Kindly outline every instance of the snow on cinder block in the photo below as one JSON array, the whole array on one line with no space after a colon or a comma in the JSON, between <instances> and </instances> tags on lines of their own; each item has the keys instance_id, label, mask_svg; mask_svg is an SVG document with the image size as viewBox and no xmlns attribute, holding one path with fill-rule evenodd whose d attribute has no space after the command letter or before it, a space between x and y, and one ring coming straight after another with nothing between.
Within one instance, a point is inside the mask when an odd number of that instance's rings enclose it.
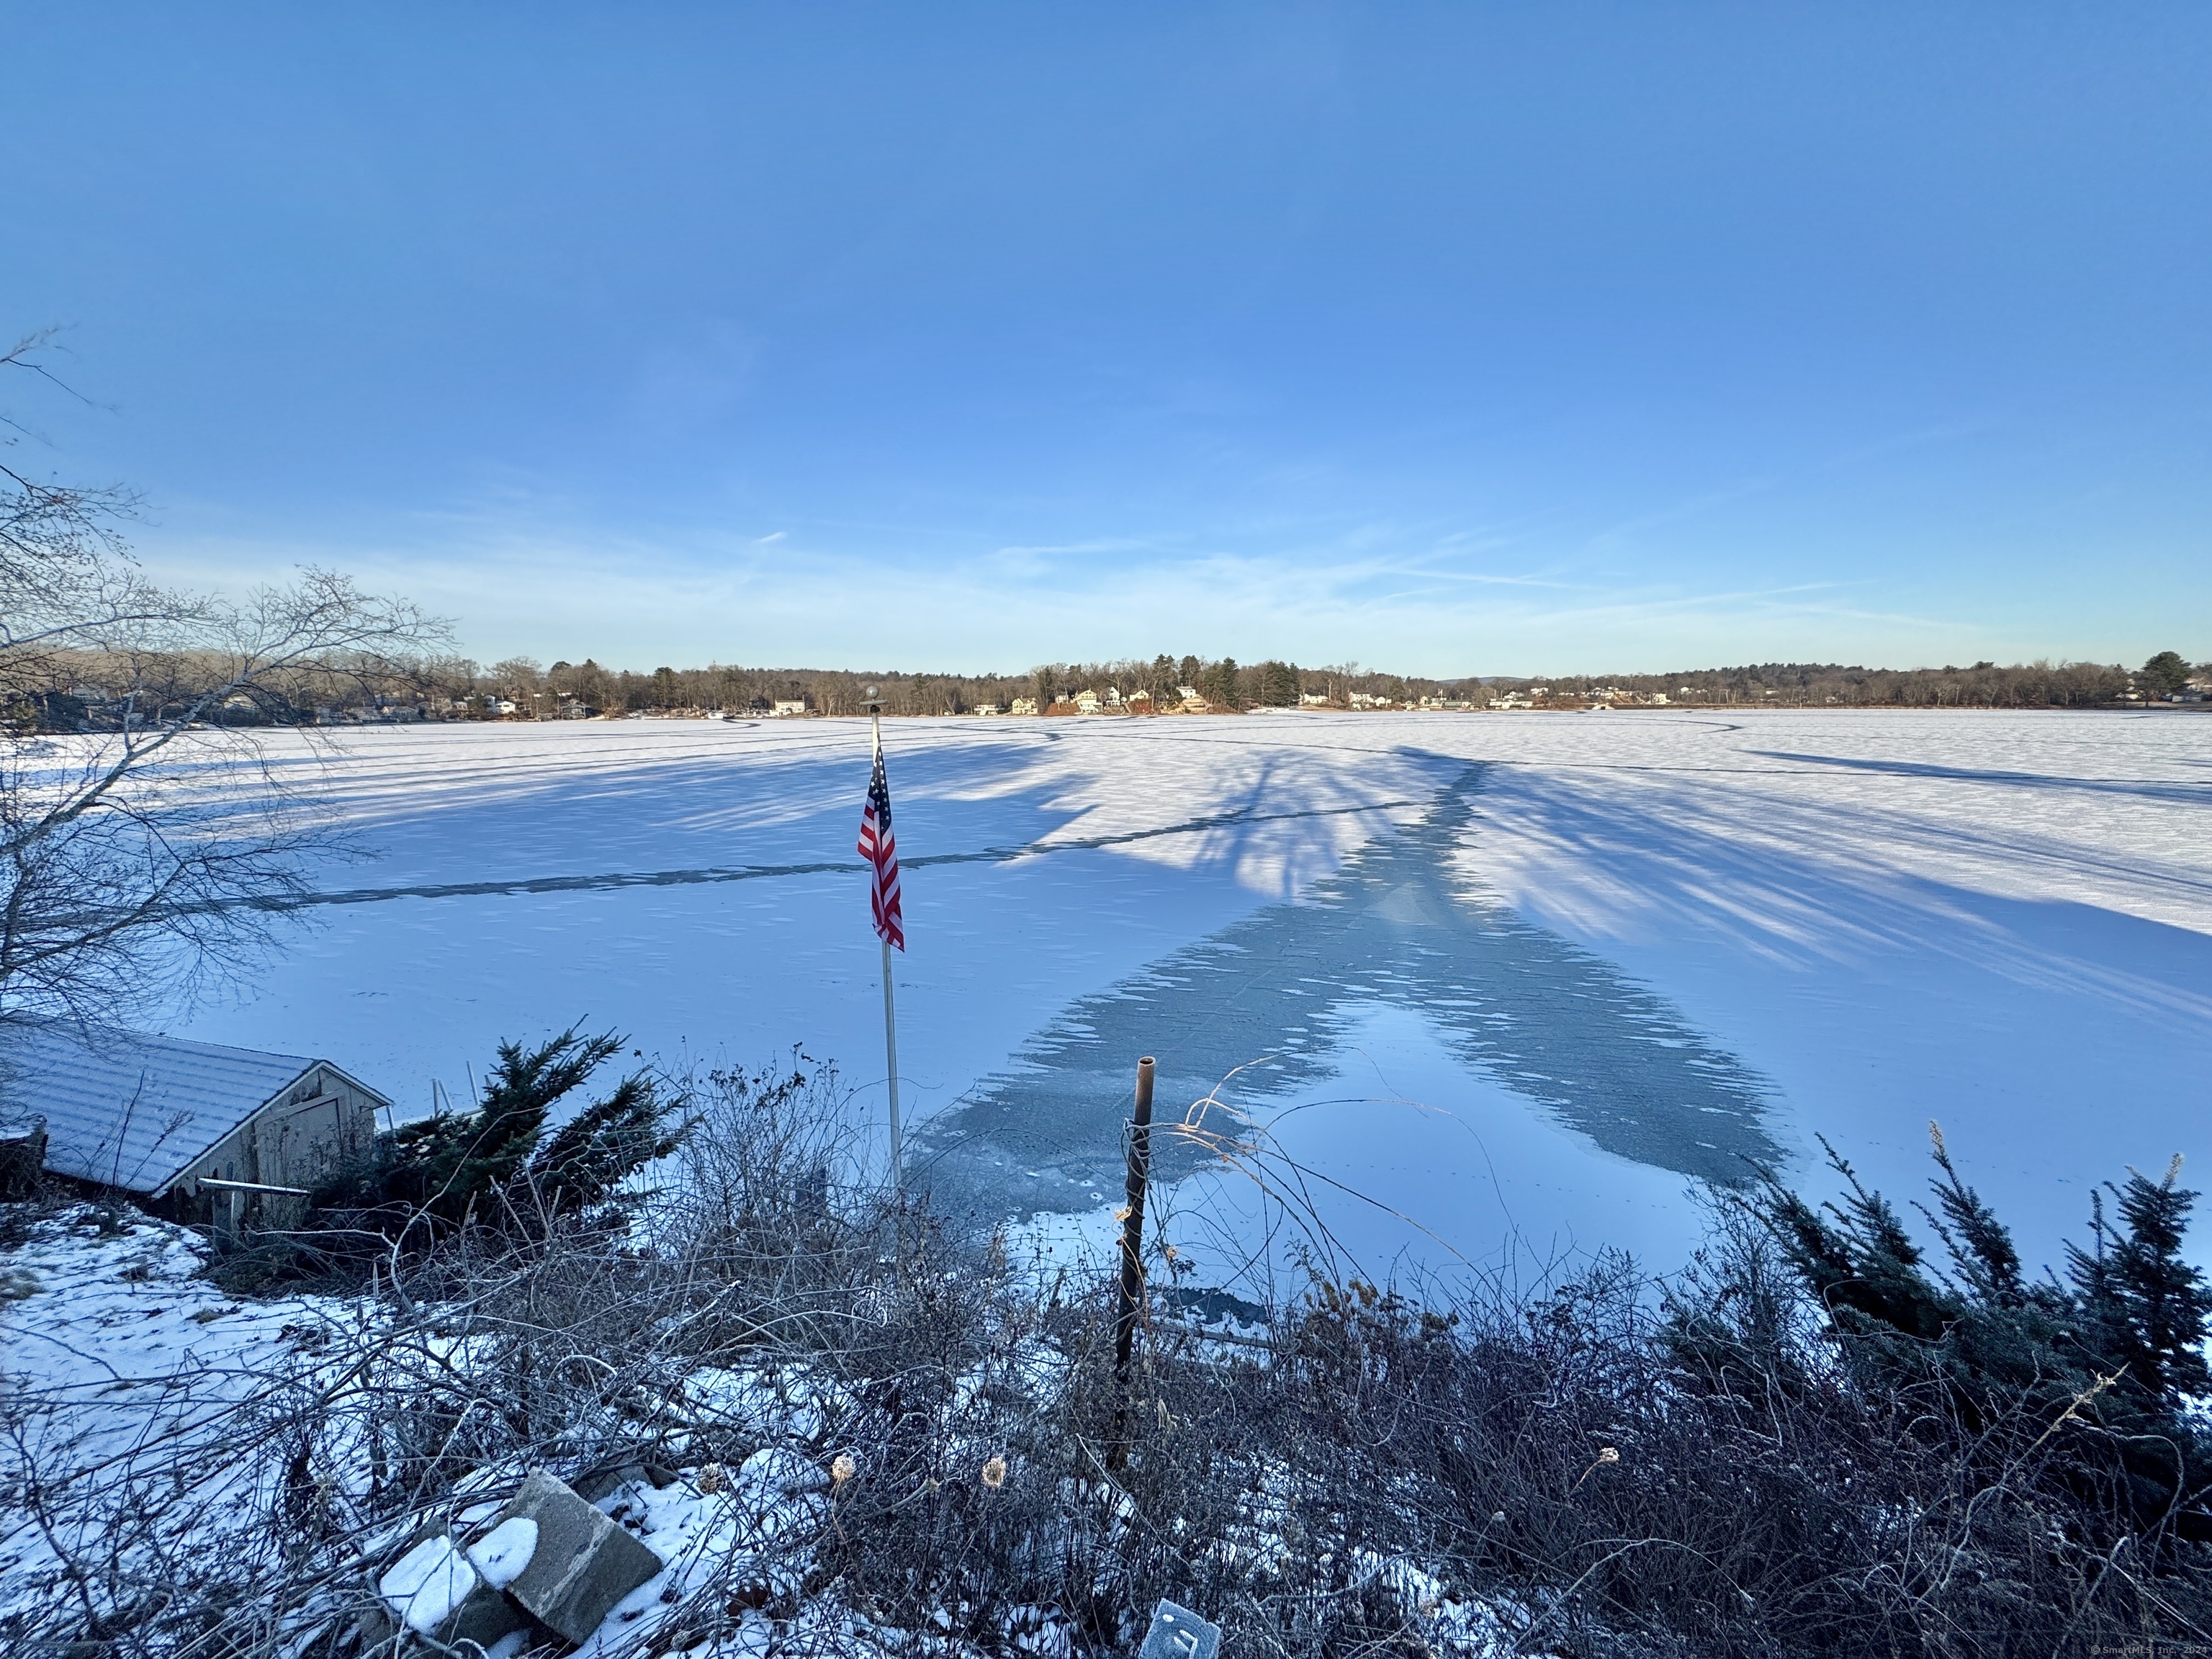
<instances>
[{"instance_id":1,"label":"snow on cinder block","mask_svg":"<svg viewBox=\"0 0 2212 1659\"><path fill-rule=\"evenodd\" d=\"M483 1576L501 1583L508 1596L550 1629L571 1642L580 1643L595 1632L618 1601L663 1571L664 1564L655 1553L550 1474L533 1472L471 1553Z\"/></svg>"}]
</instances>

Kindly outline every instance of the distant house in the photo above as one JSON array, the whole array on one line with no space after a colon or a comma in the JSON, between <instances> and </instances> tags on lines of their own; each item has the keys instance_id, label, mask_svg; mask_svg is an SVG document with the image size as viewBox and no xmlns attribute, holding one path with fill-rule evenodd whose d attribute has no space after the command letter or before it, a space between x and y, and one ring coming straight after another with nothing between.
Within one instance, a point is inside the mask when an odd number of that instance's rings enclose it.
<instances>
[{"instance_id":1,"label":"distant house","mask_svg":"<svg viewBox=\"0 0 2212 1659\"><path fill-rule=\"evenodd\" d=\"M1329 694L1325 692L1301 692L1298 698L1299 705L1306 707L1325 707L1331 702Z\"/></svg>"},{"instance_id":2,"label":"distant house","mask_svg":"<svg viewBox=\"0 0 2212 1659\"><path fill-rule=\"evenodd\" d=\"M773 717L792 717L803 716L807 711L804 699L793 700L779 700L772 703L770 712Z\"/></svg>"},{"instance_id":3,"label":"distant house","mask_svg":"<svg viewBox=\"0 0 2212 1659\"><path fill-rule=\"evenodd\" d=\"M995 702L978 704L972 706L969 712L972 716L997 716L1004 712L1000 706Z\"/></svg>"},{"instance_id":4,"label":"distant house","mask_svg":"<svg viewBox=\"0 0 2212 1659\"><path fill-rule=\"evenodd\" d=\"M1127 701L1133 708L1141 704L1149 710L1153 700L1152 692L1148 689L1139 688L1130 694Z\"/></svg>"},{"instance_id":5,"label":"distant house","mask_svg":"<svg viewBox=\"0 0 2212 1659\"><path fill-rule=\"evenodd\" d=\"M1011 713L1015 715L1036 715L1039 712L1039 706L1036 699L1030 697L1019 697L1013 700L1011 705Z\"/></svg>"},{"instance_id":6,"label":"distant house","mask_svg":"<svg viewBox=\"0 0 2212 1659\"><path fill-rule=\"evenodd\" d=\"M1092 714L1098 713L1103 701L1096 690L1085 690L1078 693L1073 701L1079 714Z\"/></svg>"},{"instance_id":7,"label":"distant house","mask_svg":"<svg viewBox=\"0 0 2212 1659\"><path fill-rule=\"evenodd\" d=\"M51 1172L158 1200L198 1197L203 1179L286 1188L307 1188L343 1159L368 1149L375 1133L375 1112L391 1101L327 1060L195 1042L68 1020L20 1017L0 1022L0 1137L44 1137L44 1167Z\"/></svg>"}]
</instances>

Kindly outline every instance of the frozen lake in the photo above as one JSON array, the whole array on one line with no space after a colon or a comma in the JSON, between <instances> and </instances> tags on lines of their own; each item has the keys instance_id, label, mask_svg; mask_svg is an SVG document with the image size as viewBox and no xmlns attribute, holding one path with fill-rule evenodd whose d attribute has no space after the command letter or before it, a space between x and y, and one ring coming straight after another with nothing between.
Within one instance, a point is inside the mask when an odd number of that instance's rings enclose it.
<instances>
[{"instance_id":1,"label":"frozen lake","mask_svg":"<svg viewBox=\"0 0 2212 1659\"><path fill-rule=\"evenodd\" d=\"M1697 1237L1693 1186L1769 1163L1819 1185L1817 1133L1900 1198L1919 1190L1929 1118L2039 1259L2085 1216L2094 1182L2212 1144L2212 720L2185 714L1677 713L896 721L886 726L911 948L897 966L903 1087L921 1179L979 1218L1060 1217L1091 1232L1119 1198L1119 1136L1138 1054L1160 1057L1164 1120L1210 1094L1267 1131L1255 1176L1302 1185L1336 1241L1370 1273L1406 1255L1442 1269L1617 1243L1671 1267ZM246 995L180 1012L170 1029L206 1040L327 1054L418 1111L436 1080L463 1098L499 1038L611 1025L661 1059L761 1064L792 1048L837 1061L870 1111L883 1106L878 959L854 841L867 765L865 722L810 720L384 728L349 735L331 781L368 860L330 869L282 961ZM1253 1182L1215 1172L1180 1183L1176 1227L1248 1236Z\"/></svg>"}]
</instances>

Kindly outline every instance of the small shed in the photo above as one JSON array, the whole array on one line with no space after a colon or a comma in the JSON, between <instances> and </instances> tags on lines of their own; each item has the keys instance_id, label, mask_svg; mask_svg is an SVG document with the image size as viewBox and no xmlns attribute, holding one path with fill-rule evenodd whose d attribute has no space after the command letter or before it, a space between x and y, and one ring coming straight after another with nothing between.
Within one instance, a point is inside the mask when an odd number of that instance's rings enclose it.
<instances>
[{"instance_id":1,"label":"small shed","mask_svg":"<svg viewBox=\"0 0 2212 1659\"><path fill-rule=\"evenodd\" d=\"M368 1150L376 1133L375 1113L391 1102L328 1060L191 1042L67 1019L17 1017L0 1021L0 1134L44 1134L46 1170L155 1199L196 1197L203 1178L288 1188L309 1188L342 1160Z\"/></svg>"}]
</instances>

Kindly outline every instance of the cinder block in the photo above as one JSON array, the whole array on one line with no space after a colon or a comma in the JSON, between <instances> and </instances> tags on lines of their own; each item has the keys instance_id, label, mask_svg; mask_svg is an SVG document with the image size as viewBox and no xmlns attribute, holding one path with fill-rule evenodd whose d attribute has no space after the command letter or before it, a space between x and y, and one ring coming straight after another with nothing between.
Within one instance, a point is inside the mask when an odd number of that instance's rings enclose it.
<instances>
[{"instance_id":1,"label":"cinder block","mask_svg":"<svg viewBox=\"0 0 2212 1659\"><path fill-rule=\"evenodd\" d=\"M480 1582L443 1626L434 1633L437 1640L447 1646L467 1651L466 1643L485 1650L506 1636L527 1626L529 1617L506 1595Z\"/></svg>"},{"instance_id":2,"label":"cinder block","mask_svg":"<svg viewBox=\"0 0 2212 1659\"><path fill-rule=\"evenodd\" d=\"M596 1631L618 1601L660 1572L665 1564L653 1551L589 1504L555 1476L535 1471L493 1524L493 1529L511 1520L527 1519L537 1526L537 1542L528 1561L505 1585L506 1595L551 1630L572 1643L581 1643Z\"/></svg>"}]
</instances>

